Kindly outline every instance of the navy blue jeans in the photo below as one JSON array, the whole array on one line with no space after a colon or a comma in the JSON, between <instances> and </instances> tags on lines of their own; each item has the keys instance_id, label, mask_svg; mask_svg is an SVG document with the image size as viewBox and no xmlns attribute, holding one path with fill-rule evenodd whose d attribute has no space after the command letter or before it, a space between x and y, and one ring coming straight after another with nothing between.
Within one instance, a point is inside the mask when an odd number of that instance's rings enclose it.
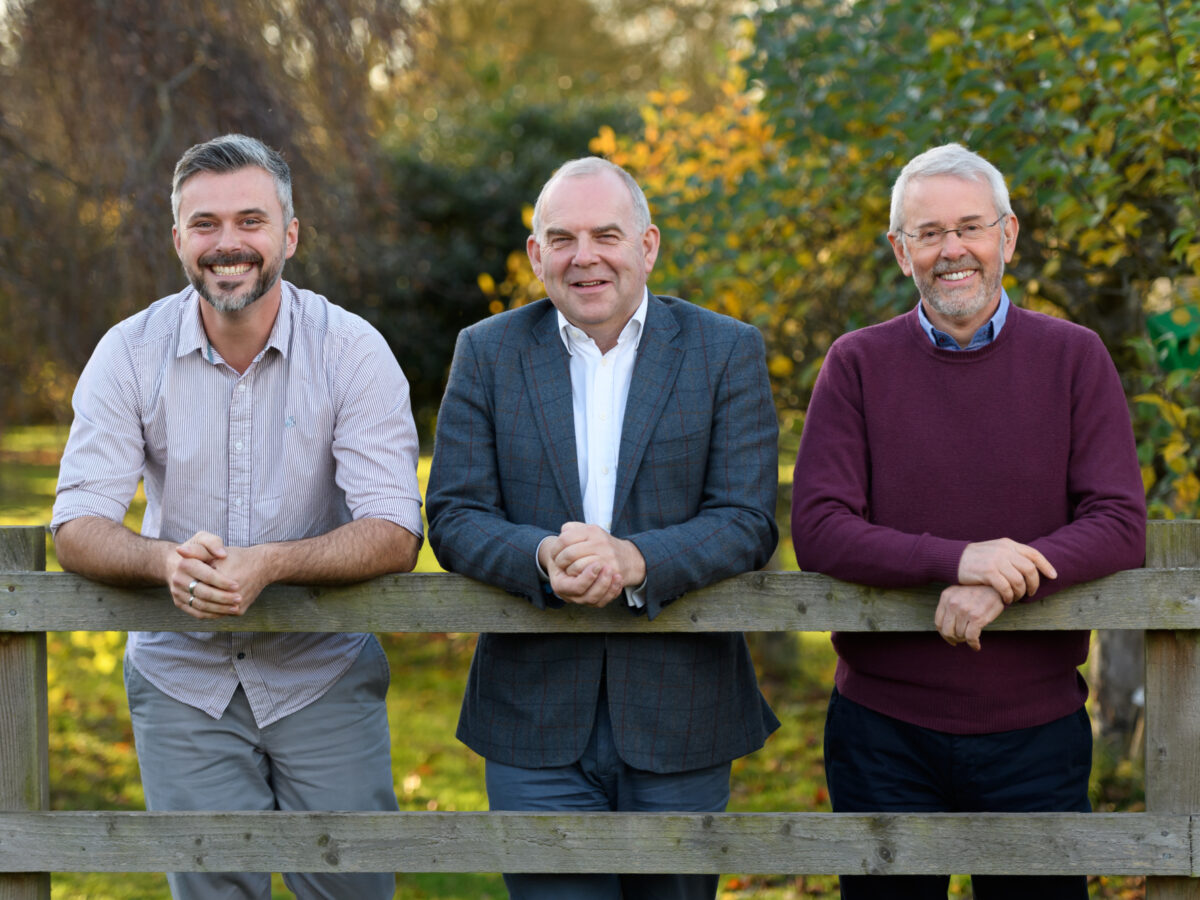
<instances>
[{"instance_id":1,"label":"navy blue jeans","mask_svg":"<svg viewBox=\"0 0 1200 900\"><path fill-rule=\"evenodd\" d=\"M663 774L630 768L616 752L606 692L601 690L594 729L581 759L571 765L540 769L527 769L487 760L485 773L490 809L520 811L586 811L723 812L729 800L731 763L724 763L700 770ZM713 900L719 885L718 875L616 874L503 874L511 900Z\"/></svg>"},{"instance_id":2,"label":"navy blue jeans","mask_svg":"<svg viewBox=\"0 0 1200 900\"><path fill-rule=\"evenodd\" d=\"M1091 766L1092 734L1085 709L1043 725L990 734L958 735L923 728L883 715L845 698L835 689L830 699L825 728L825 768L834 812L978 812L1091 811L1087 791ZM1087 900L1087 889L1084 876L978 876L971 876L974 900ZM913 876L840 876L841 894L844 900L946 900L949 875Z\"/></svg>"}]
</instances>

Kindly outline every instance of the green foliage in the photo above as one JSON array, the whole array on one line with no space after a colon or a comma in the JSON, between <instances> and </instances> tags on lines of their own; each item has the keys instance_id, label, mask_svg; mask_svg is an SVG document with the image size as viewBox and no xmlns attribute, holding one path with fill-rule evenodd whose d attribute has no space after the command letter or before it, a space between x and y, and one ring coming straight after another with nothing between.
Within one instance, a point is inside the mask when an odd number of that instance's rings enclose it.
<instances>
[{"instance_id":1,"label":"green foliage","mask_svg":"<svg viewBox=\"0 0 1200 900\"><path fill-rule=\"evenodd\" d=\"M231 130L252 134L283 151L293 170L301 240L286 277L380 324L409 375L420 429L429 437L457 329L488 314L492 297L476 283L480 272L502 282L509 252L524 245L521 211L556 164L583 153L601 123L624 129L647 88L665 79L694 84L703 95L711 59L731 28L726 14L739 0L562 0L550 14L539 0L206 0L166 4L150 0L7 0L0 8L0 188L7 202L0 206L0 380L13 388L0 396L0 424L69 420L70 390L101 334L115 322L184 285L170 240L169 184L174 161L188 145Z\"/></svg>"},{"instance_id":2,"label":"green foliage","mask_svg":"<svg viewBox=\"0 0 1200 900\"><path fill-rule=\"evenodd\" d=\"M631 125L636 113L619 105L582 100L554 106L519 102L510 92L494 103L462 108L457 116L440 116L422 128L389 136L378 217L369 231L376 246L368 256L359 253L354 243L366 239L362 233L346 236L346 258L357 262L329 274L333 280L346 279L338 294L355 292L361 311L389 341L409 379L421 432L430 436L457 333L495 310L487 292L481 289L481 273L497 281L504 280L509 253L523 246L527 231L522 222L522 207L532 202L545 179L563 160L586 154L588 142L602 124Z\"/></svg>"},{"instance_id":3,"label":"green foliage","mask_svg":"<svg viewBox=\"0 0 1200 900\"><path fill-rule=\"evenodd\" d=\"M1195 136L1200 120L1200 10L1191 2L1122 2L989 4L972 0L944 0L915 7L892 0L871 0L850 5L795 2L759 14L756 74L765 86L764 105L805 177L825 176L825 189L815 195L835 220L861 218L864 199L884 196L901 165L923 148L957 140L983 153L1006 174L1022 229L1013 285L1099 332L1113 350L1141 326L1141 300L1152 279L1200 274L1200 177ZM892 266L877 283L875 298L890 307L906 305L908 292ZM887 227L885 217L870 222L877 233ZM842 263L864 262L866 253Z\"/></svg>"},{"instance_id":4,"label":"green foliage","mask_svg":"<svg viewBox=\"0 0 1200 900\"><path fill-rule=\"evenodd\" d=\"M1013 298L1029 308L1070 318L1100 333L1134 395L1156 394L1179 405L1191 422L1200 416L1193 398L1176 396L1189 379L1162 371L1154 354L1140 353L1131 341L1144 335L1144 314L1178 308L1194 295L1200 274L1200 166L1200 7L1188 2L991 3L963 0L913 4L884 0L839 4L799 0L760 7L752 19L755 51L747 62L730 61L723 95L703 113L690 109L673 94L651 96L638 138L601 134L592 146L632 169L648 191L664 240L655 285L760 325L766 336L777 403L785 434L797 434L824 351L837 335L893 316L916 303L915 287L900 273L886 239L892 182L907 159L937 144L956 140L980 152L1005 172L1021 227L1017 253L1004 282ZM1138 411L1135 420L1148 480L1174 499L1153 506L1158 513L1193 514L1195 493L1182 472L1178 442L1149 412Z\"/></svg>"}]
</instances>

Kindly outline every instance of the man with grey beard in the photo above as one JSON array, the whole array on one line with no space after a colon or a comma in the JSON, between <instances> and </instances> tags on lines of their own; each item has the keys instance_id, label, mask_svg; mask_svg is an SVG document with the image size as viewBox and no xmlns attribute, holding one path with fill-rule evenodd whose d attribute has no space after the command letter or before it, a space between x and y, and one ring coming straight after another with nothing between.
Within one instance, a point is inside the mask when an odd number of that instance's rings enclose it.
<instances>
[{"instance_id":1,"label":"man with grey beard","mask_svg":"<svg viewBox=\"0 0 1200 900\"><path fill-rule=\"evenodd\" d=\"M1146 512L1141 477L1124 393L1113 363L1097 335L1080 326L1013 305L1002 286L1004 267L1014 256L1018 227L1003 176L989 161L955 143L922 152L902 169L893 188L889 239L902 272L915 281L920 300L908 313L839 337L826 356L807 412L793 480L792 535L800 568L875 587L900 588L935 583L941 592L925 632L833 634L838 664L825 725L825 766L835 812L1087 812L1092 748L1086 685L1078 670L1088 654L1088 631L1031 632L987 630L1011 605L1031 600L1055 602L1055 591L1142 564ZM1084 876L978 875L971 880L975 900L1087 900ZM885 876L848 873L840 881L842 900L946 900L947 874Z\"/></svg>"},{"instance_id":2,"label":"man with grey beard","mask_svg":"<svg viewBox=\"0 0 1200 900\"><path fill-rule=\"evenodd\" d=\"M190 148L177 163L173 183L174 245L191 285L115 326L104 336L83 373L73 398L75 417L62 461L52 526L62 568L120 586L161 586L182 617L217 619L241 616L271 582L339 584L412 569L423 537L416 469L418 447L406 380L383 338L365 320L280 279L285 262L296 250L300 226L293 214L290 170L281 155L251 137L227 135ZM130 632L125 657L125 679L147 805L150 810L395 810L385 697L390 673L381 646L371 634ZM290 873L284 881L301 897L392 898L392 873ZM269 898L270 873L172 873L167 877L175 898ZM145 481L146 509L139 535L122 524L140 479Z\"/></svg>"}]
</instances>

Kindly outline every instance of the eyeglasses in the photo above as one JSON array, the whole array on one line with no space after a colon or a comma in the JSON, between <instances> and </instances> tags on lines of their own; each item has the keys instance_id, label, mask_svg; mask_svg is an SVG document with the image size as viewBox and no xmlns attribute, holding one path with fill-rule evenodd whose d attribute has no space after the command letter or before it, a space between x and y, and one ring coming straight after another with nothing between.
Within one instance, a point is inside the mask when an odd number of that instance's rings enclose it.
<instances>
[{"instance_id":1,"label":"eyeglasses","mask_svg":"<svg viewBox=\"0 0 1200 900\"><path fill-rule=\"evenodd\" d=\"M926 228L916 233L910 233L898 230L899 233L912 240L915 246L921 248L930 248L942 245L947 234L954 233L958 236L959 240L965 243L973 243L981 241L987 237L989 230L1005 219L1006 215L1001 215L998 219L989 224L971 223L954 228L946 229Z\"/></svg>"}]
</instances>

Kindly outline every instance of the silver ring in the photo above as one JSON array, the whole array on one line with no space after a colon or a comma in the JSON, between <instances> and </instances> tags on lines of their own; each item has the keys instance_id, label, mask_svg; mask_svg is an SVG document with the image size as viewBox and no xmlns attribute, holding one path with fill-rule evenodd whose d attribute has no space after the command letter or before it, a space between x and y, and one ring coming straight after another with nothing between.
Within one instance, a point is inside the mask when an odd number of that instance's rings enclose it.
<instances>
[{"instance_id":1,"label":"silver ring","mask_svg":"<svg viewBox=\"0 0 1200 900\"><path fill-rule=\"evenodd\" d=\"M191 607L193 606L194 596L190 596L188 604L190 608Z\"/></svg>"},{"instance_id":2,"label":"silver ring","mask_svg":"<svg viewBox=\"0 0 1200 900\"><path fill-rule=\"evenodd\" d=\"M194 591L199 582L194 578L188 585L188 592L190 596L194 597Z\"/></svg>"}]
</instances>

